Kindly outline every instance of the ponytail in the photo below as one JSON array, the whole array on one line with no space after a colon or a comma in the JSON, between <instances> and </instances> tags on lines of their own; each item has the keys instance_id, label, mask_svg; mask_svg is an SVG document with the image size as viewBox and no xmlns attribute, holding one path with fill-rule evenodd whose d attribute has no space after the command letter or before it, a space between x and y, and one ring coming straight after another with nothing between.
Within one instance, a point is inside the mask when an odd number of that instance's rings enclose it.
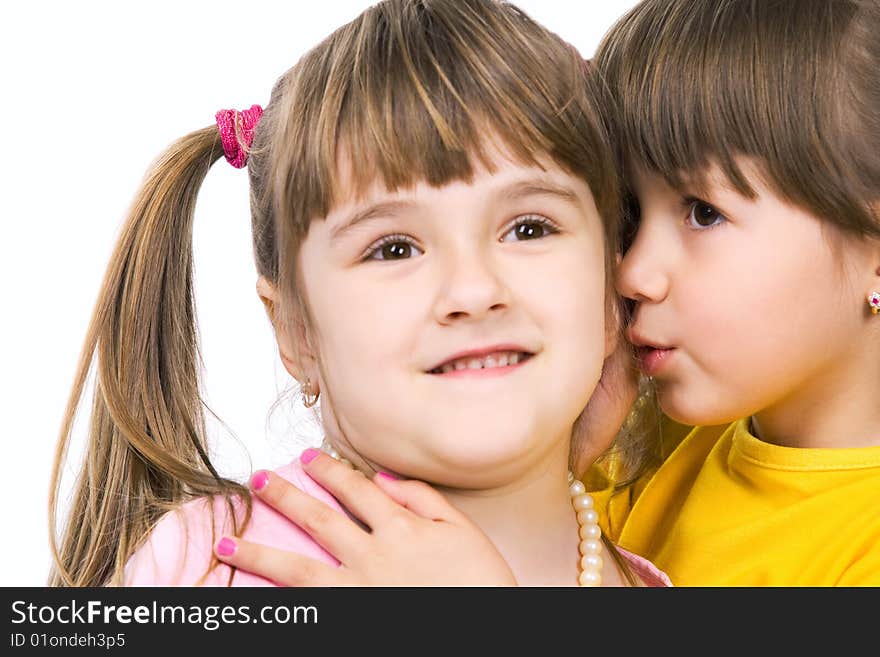
<instances>
[{"instance_id":1,"label":"ponytail","mask_svg":"<svg viewBox=\"0 0 880 657\"><path fill-rule=\"evenodd\" d=\"M50 543L54 561L48 584L55 586L122 585L124 565L163 513L194 497L224 494L236 534L239 530L231 499L238 495L245 503L244 525L250 517L251 499L245 486L219 477L207 453L204 406L200 393L199 372L201 368L193 294L192 229L197 193L210 167L223 153L219 132L214 126L193 132L172 145L154 165L138 193L112 255L90 323L58 439L52 473L49 503ZM58 495L74 420L95 355L97 374L84 463L76 482L60 541L56 537Z\"/></svg>"}]
</instances>

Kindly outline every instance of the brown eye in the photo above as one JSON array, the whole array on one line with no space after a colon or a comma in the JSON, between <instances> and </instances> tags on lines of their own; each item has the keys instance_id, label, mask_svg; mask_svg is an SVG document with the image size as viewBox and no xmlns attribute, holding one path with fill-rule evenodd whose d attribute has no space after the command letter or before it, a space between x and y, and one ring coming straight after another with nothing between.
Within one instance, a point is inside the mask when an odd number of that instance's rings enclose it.
<instances>
[{"instance_id":1,"label":"brown eye","mask_svg":"<svg viewBox=\"0 0 880 657\"><path fill-rule=\"evenodd\" d=\"M708 228L718 224L727 219L714 208L710 205L698 200L691 202L688 222L691 227L696 229L703 228Z\"/></svg>"},{"instance_id":2,"label":"brown eye","mask_svg":"<svg viewBox=\"0 0 880 657\"><path fill-rule=\"evenodd\" d=\"M524 223L519 225L515 229L515 233L518 239L523 240L534 239L545 236L545 227L536 223Z\"/></svg>"},{"instance_id":3,"label":"brown eye","mask_svg":"<svg viewBox=\"0 0 880 657\"><path fill-rule=\"evenodd\" d=\"M394 243L383 246L381 250L382 258L387 260L392 259L401 259L410 257L412 249L410 244L402 242L396 242Z\"/></svg>"},{"instance_id":4,"label":"brown eye","mask_svg":"<svg viewBox=\"0 0 880 657\"><path fill-rule=\"evenodd\" d=\"M393 235L385 238L368 250L364 260L375 260L388 261L409 259L423 253L410 239L403 236Z\"/></svg>"},{"instance_id":5,"label":"brown eye","mask_svg":"<svg viewBox=\"0 0 880 657\"><path fill-rule=\"evenodd\" d=\"M534 240L542 238L559 231L547 220L536 215L526 215L514 224L500 240L504 242Z\"/></svg>"}]
</instances>

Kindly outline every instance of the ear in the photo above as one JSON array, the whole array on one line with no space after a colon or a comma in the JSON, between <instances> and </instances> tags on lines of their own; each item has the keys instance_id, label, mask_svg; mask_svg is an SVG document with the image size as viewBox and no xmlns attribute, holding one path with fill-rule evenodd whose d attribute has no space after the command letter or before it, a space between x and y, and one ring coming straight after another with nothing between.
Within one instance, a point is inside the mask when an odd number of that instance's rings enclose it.
<instances>
[{"instance_id":1,"label":"ear","mask_svg":"<svg viewBox=\"0 0 880 657\"><path fill-rule=\"evenodd\" d=\"M854 238L851 242L844 244L846 261L856 267L859 274L863 276L862 280L863 294L866 299L872 294L880 291L880 238L871 236L860 238L857 242ZM880 208L876 208L874 215L880 217Z\"/></svg>"},{"instance_id":2,"label":"ear","mask_svg":"<svg viewBox=\"0 0 880 657\"><path fill-rule=\"evenodd\" d=\"M298 381L304 381L308 378L316 382L317 378L316 359L311 348L304 316L298 310L289 322L284 321L280 311L280 293L277 287L267 278L259 276L256 286L257 293L265 308L273 327L278 345L280 356L285 368L292 377Z\"/></svg>"},{"instance_id":3,"label":"ear","mask_svg":"<svg viewBox=\"0 0 880 657\"><path fill-rule=\"evenodd\" d=\"M873 247L874 263L875 266L874 273L876 277L880 278L880 238L872 237L870 241ZM880 205L875 210L875 216L880 217Z\"/></svg>"},{"instance_id":4,"label":"ear","mask_svg":"<svg viewBox=\"0 0 880 657\"><path fill-rule=\"evenodd\" d=\"M871 281L866 292L866 297L873 311L877 310L872 302L872 297L877 298L873 295L880 292L880 240L876 239L872 239L874 248L873 249L873 274L870 278Z\"/></svg>"}]
</instances>

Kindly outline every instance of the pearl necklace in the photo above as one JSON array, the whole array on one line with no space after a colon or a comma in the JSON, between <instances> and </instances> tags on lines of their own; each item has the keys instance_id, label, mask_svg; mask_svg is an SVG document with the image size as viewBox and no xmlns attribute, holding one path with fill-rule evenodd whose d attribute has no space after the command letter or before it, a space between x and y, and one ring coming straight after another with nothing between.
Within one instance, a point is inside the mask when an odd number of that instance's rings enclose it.
<instances>
[{"instance_id":1,"label":"pearl necklace","mask_svg":"<svg viewBox=\"0 0 880 657\"><path fill-rule=\"evenodd\" d=\"M598 515L594 508L593 498L586 492L584 484L580 481L575 479L572 473L568 470L567 477L572 506L576 514L579 528L579 552L580 556L579 567L578 585L582 587L596 587L601 586L603 561L601 555L602 548L601 537L601 529L598 524ZM336 460L353 467L350 461L341 457L332 445L324 441L320 449Z\"/></svg>"},{"instance_id":2,"label":"pearl necklace","mask_svg":"<svg viewBox=\"0 0 880 657\"><path fill-rule=\"evenodd\" d=\"M594 508L594 501L590 494L586 493L584 484L575 478L569 470L568 475L569 491L572 505L577 515L580 541L579 545L580 561L580 570L577 584L582 587L596 587L601 586L603 561L601 555L602 548L601 537L601 529L598 524L598 515Z\"/></svg>"}]
</instances>

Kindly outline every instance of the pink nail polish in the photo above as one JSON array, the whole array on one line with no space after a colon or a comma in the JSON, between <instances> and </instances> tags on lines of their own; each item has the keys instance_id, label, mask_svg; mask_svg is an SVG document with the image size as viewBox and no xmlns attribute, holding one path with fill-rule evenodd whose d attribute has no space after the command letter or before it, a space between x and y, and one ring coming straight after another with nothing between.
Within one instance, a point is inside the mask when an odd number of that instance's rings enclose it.
<instances>
[{"instance_id":1,"label":"pink nail polish","mask_svg":"<svg viewBox=\"0 0 880 657\"><path fill-rule=\"evenodd\" d=\"M395 481L399 478L387 472L383 471L378 471L378 475L388 480Z\"/></svg>"},{"instance_id":2,"label":"pink nail polish","mask_svg":"<svg viewBox=\"0 0 880 657\"><path fill-rule=\"evenodd\" d=\"M216 550L218 552L216 553L222 556L229 556L233 555L236 549L236 542L229 538L225 537L218 542Z\"/></svg>"},{"instance_id":3,"label":"pink nail polish","mask_svg":"<svg viewBox=\"0 0 880 657\"><path fill-rule=\"evenodd\" d=\"M267 472L264 470L259 470L252 475L250 482L250 488L255 491L260 491L267 485L269 477Z\"/></svg>"},{"instance_id":4,"label":"pink nail polish","mask_svg":"<svg viewBox=\"0 0 880 657\"><path fill-rule=\"evenodd\" d=\"M312 448L308 448L301 453L300 459L302 464L308 464L317 457L320 453L319 449Z\"/></svg>"}]
</instances>

